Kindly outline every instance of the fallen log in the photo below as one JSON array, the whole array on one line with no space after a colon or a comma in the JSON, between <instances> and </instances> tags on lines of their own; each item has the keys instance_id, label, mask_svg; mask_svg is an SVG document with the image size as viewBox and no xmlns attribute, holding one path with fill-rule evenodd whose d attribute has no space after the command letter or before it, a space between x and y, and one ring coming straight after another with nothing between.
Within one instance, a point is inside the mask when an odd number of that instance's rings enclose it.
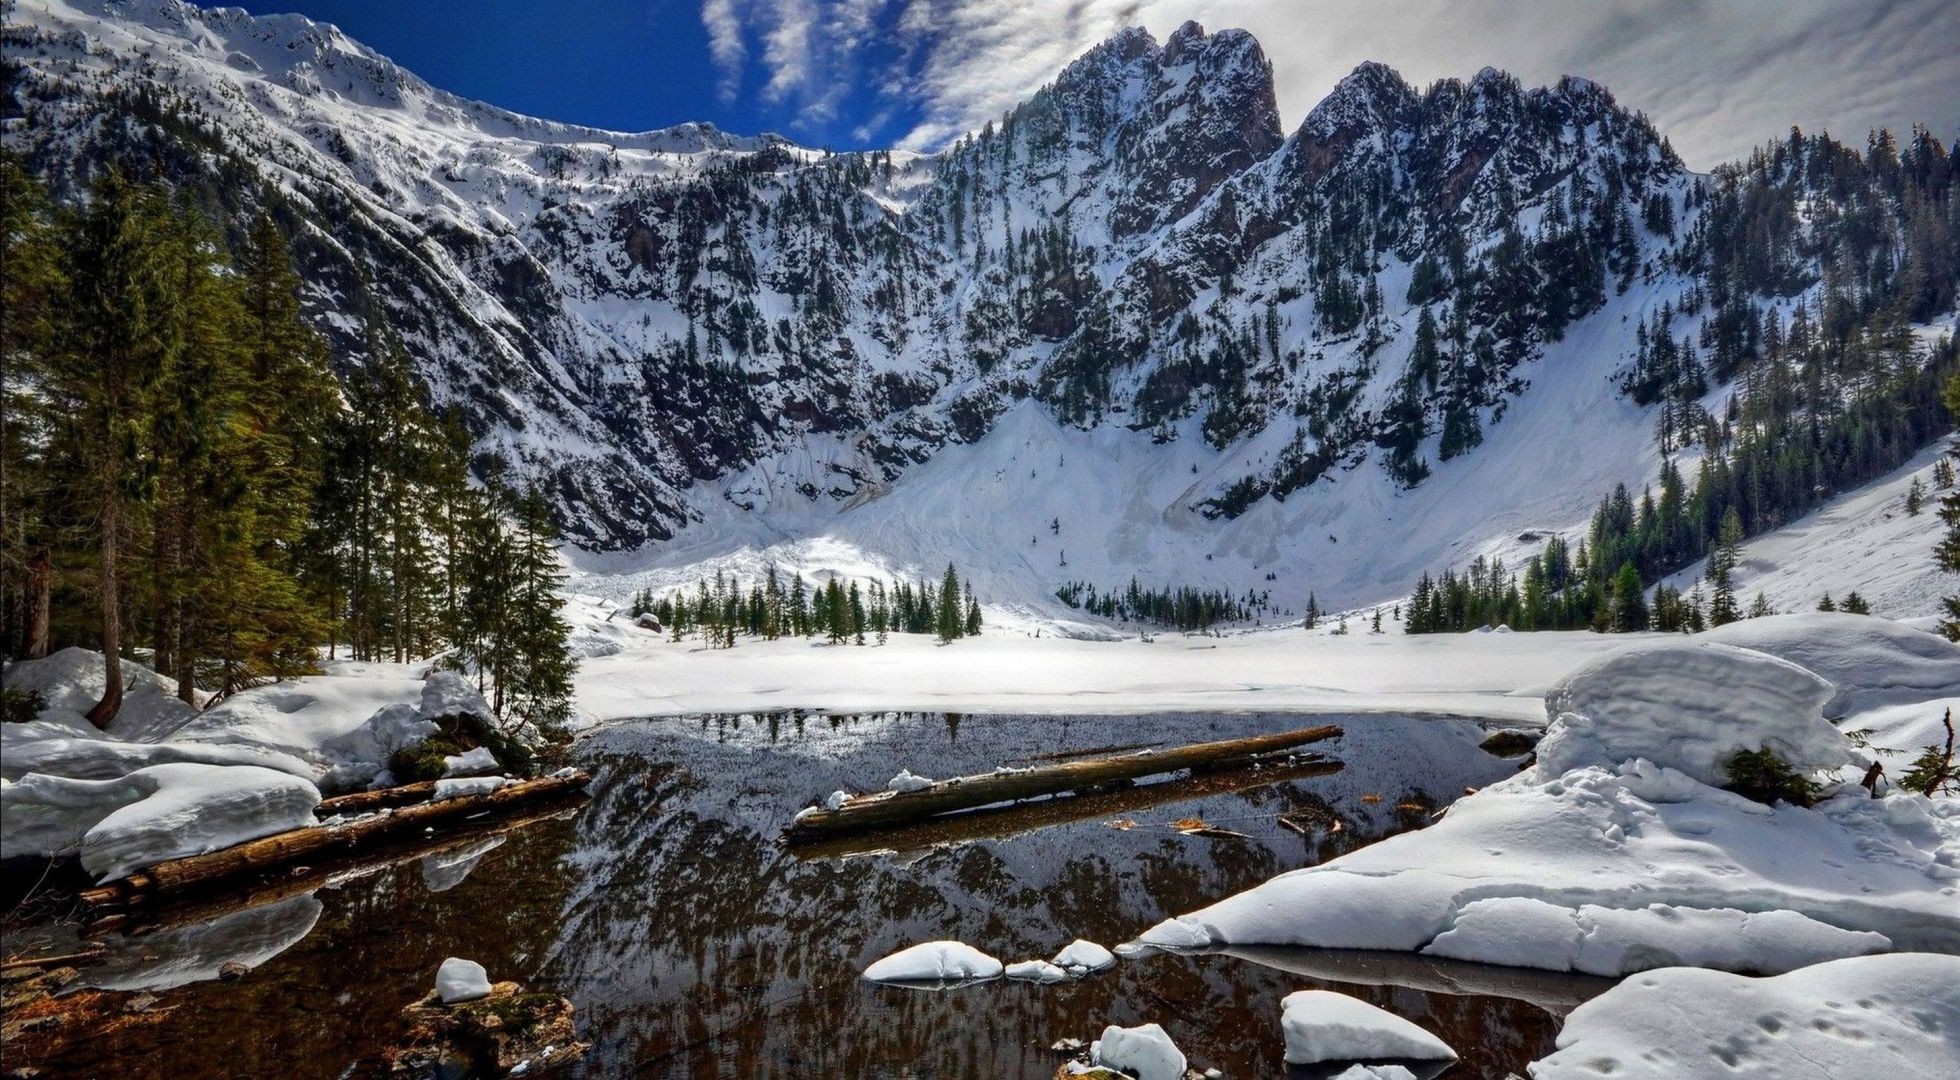
<instances>
[{"instance_id":1,"label":"fallen log","mask_svg":"<svg viewBox=\"0 0 1960 1080\"><path fill-rule=\"evenodd\" d=\"M1341 761L1324 759L1302 762L1283 762L1204 774L1104 792L1060 796L1042 800L940 816L871 833L790 837L789 852L802 861L834 860L892 852L914 851L984 840L1002 840L1053 827L1138 813L1155 807L1338 773L1345 767Z\"/></svg>"},{"instance_id":2,"label":"fallen log","mask_svg":"<svg viewBox=\"0 0 1960 1080\"><path fill-rule=\"evenodd\" d=\"M322 799L315 810L316 816L324 819L341 815L356 814L411 805L428 800L434 793L436 781L432 780L359 792Z\"/></svg>"},{"instance_id":3,"label":"fallen log","mask_svg":"<svg viewBox=\"0 0 1960 1080\"><path fill-rule=\"evenodd\" d=\"M303 859L345 854L362 846L403 832L488 814L533 801L578 792L591 780L588 773L579 770L570 774L510 783L491 792L385 810L346 823L308 827L257 839L217 851L165 861L80 895L84 903L97 906L191 891L231 879L293 864Z\"/></svg>"},{"instance_id":4,"label":"fallen log","mask_svg":"<svg viewBox=\"0 0 1960 1080\"><path fill-rule=\"evenodd\" d=\"M1245 762L1342 735L1341 727L1328 725L1308 729L1189 745L1181 747L949 779L909 792L885 792L851 798L835 809L811 808L798 815L786 832L790 838L855 831L903 823L950 812L1071 791L1187 769L1200 769L1228 762Z\"/></svg>"}]
</instances>

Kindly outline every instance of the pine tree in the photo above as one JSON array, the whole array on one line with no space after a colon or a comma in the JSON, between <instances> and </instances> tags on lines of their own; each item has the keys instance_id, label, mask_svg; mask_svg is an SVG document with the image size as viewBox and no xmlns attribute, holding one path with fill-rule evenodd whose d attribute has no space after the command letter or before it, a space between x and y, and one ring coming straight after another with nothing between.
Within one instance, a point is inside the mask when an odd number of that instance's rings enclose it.
<instances>
[{"instance_id":1,"label":"pine tree","mask_svg":"<svg viewBox=\"0 0 1960 1080\"><path fill-rule=\"evenodd\" d=\"M1615 578L1612 595L1611 628L1613 632L1626 633L1647 630L1649 619L1639 575L1632 562L1628 561L1622 564Z\"/></svg>"},{"instance_id":2,"label":"pine tree","mask_svg":"<svg viewBox=\"0 0 1960 1080\"><path fill-rule=\"evenodd\" d=\"M0 648L15 656L32 659L45 656L49 650L55 551L61 542L50 505L54 495L45 447L52 419L43 396L31 390L54 355L61 300L67 293L58 232L44 192L13 152L0 147L0 579L9 585L0 594Z\"/></svg>"},{"instance_id":3,"label":"pine tree","mask_svg":"<svg viewBox=\"0 0 1960 1080\"><path fill-rule=\"evenodd\" d=\"M936 615L936 634L942 643L949 643L964 635L964 624L959 599L961 595L960 582L954 566L949 562L940 587Z\"/></svg>"},{"instance_id":4,"label":"pine tree","mask_svg":"<svg viewBox=\"0 0 1960 1080\"><path fill-rule=\"evenodd\" d=\"M1910 516L1917 516L1922 510L1925 489L1921 480L1915 476L1912 480L1907 493L1904 506L1906 514Z\"/></svg>"},{"instance_id":5,"label":"pine tree","mask_svg":"<svg viewBox=\"0 0 1960 1080\"><path fill-rule=\"evenodd\" d=\"M1733 574L1739 560L1739 548L1743 533L1740 516L1732 505L1722 517L1717 548L1709 556L1708 574L1714 593L1709 612L1709 623L1715 626L1725 625L1741 618L1734 591Z\"/></svg>"},{"instance_id":6,"label":"pine tree","mask_svg":"<svg viewBox=\"0 0 1960 1080\"><path fill-rule=\"evenodd\" d=\"M1846 613L1862 615L1870 615L1870 609L1868 601L1858 592L1854 590L1846 594L1839 609Z\"/></svg>"},{"instance_id":7,"label":"pine tree","mask_svg":"<svg viewBox=\"0 0 1960 1080\"><path fill-rule=\"evenodd\" d=\"M1935 546L1934 561L1937 569L1946 574L1960 574L1960 488L1953 488L1940 499L1938 514L1945 527L1945 533ZM1940 633L1951 641L1960 642L1960 594L1944 596L1942 603L1946 614L1939 624ZM1960 416L1960 372L1948 379L1941 398L1947 410L1955 416ZM1960 460L1960 448L1948 452L1951 459Z\"/></svg>"},{"instance_id":8,"label":"pine tree","mask_svg":"<svg viewBox=\"0 0 1960 1080\"><path fill-rule=\"evenodd\" d=\"M1823 612L1835 612L1839 608L1827 590L1823 595L1818 604L1816 610Z\"/></svg>"}]
</instances>

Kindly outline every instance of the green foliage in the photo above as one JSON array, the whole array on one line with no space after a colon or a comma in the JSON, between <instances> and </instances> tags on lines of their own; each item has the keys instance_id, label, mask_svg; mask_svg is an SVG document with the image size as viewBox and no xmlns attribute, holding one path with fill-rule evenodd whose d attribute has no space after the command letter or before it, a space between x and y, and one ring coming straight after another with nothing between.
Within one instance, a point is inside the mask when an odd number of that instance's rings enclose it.
<instances>
[{"instance_id":1,"label":"green foliage","mask_svg":"<svg viewBox=\"0 0 1960 1080\"><path fill-rule=\"evenodd\" d=\"M37 719L46 705L45 700L38 692L10 687L0 687L0 722L11 723L25 723Z\"/></svg>"},{"instance_id":2,"label":"green foliage","mask_svg":"<svg viewBox=\"0 0 1960 1080\"><path fill-rule=\"evenodd\" d=\"M1938 794L1947 789L1960 793L1960 765L1956 765L1956 730L1950 707L1943 716L1945 743L1926 746L1898 782L1902 788L1929 796Z\"/></svg>"},{"instance_id":3,"label":"green foliage","mask_svg":"<svg viewBox=\"0 0 1960 1080\"><path fill-rule=\"evenodd\" d=\"M1766 746L1757 749L1738 751L1724 765L1729 781L1725 788L1752 800L1767 804L1781 801L1800 806L1809 806L1816 802L1823 789L1817 782L1799 773Z\"/></svg>"},{"instance_id":4,"label":"green foliage","mask_svg":"<svg viewBox=\"0 0 1960 1080\"><path fill-rule=\"evenodd\" d=\"M834 644L867 645L867 635L875 635L881 645L891 633L930 634L946 641L981 633L984 620L971 588L950 564L940 581L861 581L832 578L812 588L799 573L786 580L771 566L760 581L746 583L725 573L657 598L649 590L635 601L669 628L676 642L693 632L713 648L733 648L739 635L773 640L783 637L822 637Z\"/></svg>"},{"instance_id":5,"label":"green foliage","mask_svg":"<svg viewBox=\"0 0 1960 1080\"><path fill-rule=\"evenodd\" d=\"M1145 588L1133 577L1125 589L1100 589L1088 582L1070 581L1057 588L1055 596L1071 608L1088 611L1103 618L1159 626L1188 632L1207 630L1221 624L1254 622L1267 614L1277 614L1268 590L1248 590L1236 596L1222 589L1202 589L1191 586L1166 586L1155 589ZM1317 617L1317 609L1310 605L1309 619Z\"/></svg>"}]
</instances>

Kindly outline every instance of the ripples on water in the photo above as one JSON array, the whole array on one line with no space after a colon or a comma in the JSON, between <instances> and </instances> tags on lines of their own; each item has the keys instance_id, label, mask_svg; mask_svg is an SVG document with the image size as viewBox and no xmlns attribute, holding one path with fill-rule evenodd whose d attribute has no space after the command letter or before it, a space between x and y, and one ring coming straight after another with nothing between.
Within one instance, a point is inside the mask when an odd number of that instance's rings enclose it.
<instances>
[{"instance_id":1,"label":"ripples on water","mask_svg":"<svg viewBox=\"0 0 1960 1080\"><path fill-rule=\"evenodd\" d=\"M333 1077L386 1042L401 1008L425 992L445 955L477 958L492 972L575 1000L589 1076L866 1077L1051 1076L1058 1038L1092 1039L1106 1023L1161 1022L1198 1068L1219 1067L1229 1076L1282 1076L1279 1000L1297 988L1340 988L1439 1032L1465 1059L1449 1076L1500 1076L1549 1051L1562 1012L1597 988L1582 981L1415 963L1404 957L1255 949L1239 955L1145 956L1081 982L1046 987L1004 981L940 993L880 987L859 980L865 965L903 946L934 938L959 938L1007 961L1049 957L1076 936L1114 946L1160 920L1427 820L1427 810L1514 769L1476 749L1482 731L1467 721L1389 716L1162 715L1074 717L902 714L835 717L779 714L661 719L609 727L580 746L597 778L584 811L207 925L129 938L94 979L121 987L184 983L160 997L165 1011L95 1040L62 1066L127 1076L278 1075ZM1314 747L1346 763L1339 772L1150 806L1173 789L1108 795L1085 820L1048 824L1084 811L1062 804L988 825L1009 835L935 844L944 834L911 832L902 851L835 859L791 852L776 839L795 811L839 787L875 791L902 766L935 778L978 772L1060 749L1224 738L1322 723L1343 724L1345 737ZM1164 826L1192 815L1248 839L1187 838ZM262 964L238 981L208 981L227 958ZM1278 824L1282 812L1315 823L1306 836ZM1105 824L1119 815L1138 822L1126 831Z\"/></svg>"}]
</instances>

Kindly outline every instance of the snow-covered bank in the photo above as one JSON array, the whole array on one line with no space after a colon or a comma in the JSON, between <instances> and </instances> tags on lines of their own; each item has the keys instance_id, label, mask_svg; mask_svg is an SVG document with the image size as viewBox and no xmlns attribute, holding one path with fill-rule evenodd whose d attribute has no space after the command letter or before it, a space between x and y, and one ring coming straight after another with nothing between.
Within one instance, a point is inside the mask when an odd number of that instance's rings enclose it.
<instances>
[{"instance_id":1,"label":"snow-covered bank","mask_svg":"<svg viewBox=\"0 0 1960 1080\"><path fill-rule=\"evenodd\" d=\"M201 853L314 823L322 789L355 789L386 779L391 756L438 733L441 722L467 716L488 724L491 713L480 694L459 675L398 664L328 665L336 674L305 677L253 688L204 711L174 699L174 685L140 665L125 661L126 703L108 731L98 731L83 718L103 683L100 654L71 648L46 658L7 665L6 686L39 693L45 706L35 720L0 725L0 857L79 855L85 870L107 879L166 859ZM486 771L481 759L458 755L466 773Z\"/></svg>"},{"instance_id":2,"label":"snow-covered bank","mask_svg":"<svg viewBox=\"0 0 1960 1080\"><path fill-rule=\"evenodd\" d=\"M1284 629L1211 637L1163 633L1151 640L1094 641L988 632L944 647L923 636L895 635L883 646L828 645L804 639L742 640L735 649L710 650L694 639L674 644L647 633L617 652L585 660L576 679L580 711L598 720L706 712L741 713L795 708L821 712L956 711L1108 713L1174 711L1385 711L1445 713L1536 724L1542 720L1542 695L1566 671L1618 647L1674 642L1679 636L1570 634L1374 635L1358 624L1348 636Z\"/></svg>"},{"instance_id":3,"label":"snow-covered bank","mask_svg":"<svg viewBox=\"0 0 1960 1080\"><path fill-rule=\"evenodd\" d=\"M1668 1080L1698 1076L1759 1077L1780 1080L1830 1080L1853 1077L1949 1077L1960 1075L1960 958L1925 953L1841 959L1770 978L1755 979L1697 969L1673 968L1639 975L1576 1009L1558 1036L1556 1053L1529 1066L1533 1080L1588 1080L1609 1075L1619 1080Z\"/></svg>"},{"instance_id":4,"label":"snow-covered bank","mask_svg":"<svg viewBox=\"0 0 1960 1080\"><path fill-rule=\"evenodd\" d=\"M1594 662L1554 688L1546 707L1559 712L1532 768L1460 801L1436 824L1292 873L1146 932L1142 944L1178 948L1257 944L1412 951L1459 959L1618 976L1670 963L1776 973L1828 959L1896 949L1960 950L1960 799L1894 793L1878 800L1852 785L1810 808L1756 803L1713 786L1722 761L1734 751L1768 744L1808 769L1847 768L1859 755L1820 712L1842 689L1771 655L1704 640L1679 638ZM1960 673L1960 650L1923 634L1890 652L1860 619L1805 618L1798 630L1817 637L1823 654L1864 658L1840 673L1850 688L1871 690L1926 661L1936 673ZM1782 640L1775 622L1763 619L1762 640Z\"/></svg>"}]
</instances>

